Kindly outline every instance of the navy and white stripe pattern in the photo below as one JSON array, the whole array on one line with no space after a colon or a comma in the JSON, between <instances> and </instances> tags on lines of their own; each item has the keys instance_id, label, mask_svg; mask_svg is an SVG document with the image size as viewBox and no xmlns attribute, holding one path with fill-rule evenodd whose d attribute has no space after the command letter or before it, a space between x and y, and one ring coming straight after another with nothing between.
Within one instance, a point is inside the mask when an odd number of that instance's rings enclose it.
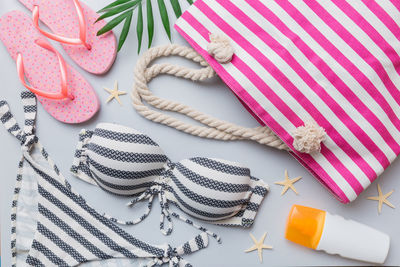
<instances>
[{"instance_id":1,"label":"navy and white stripe pattern","mask_svg":"<svg viewBox=\"0 0 400 267\"><path fill-rule=\"evenodd\" d=\"M240 225L246 227L251 226L253 222L259 207L269 188L263 181L251 176L249 169L237 163L218 159L204 158L195 157L197 158L186 159L181 161L175 165L170 176L170 181L166 187L165 185L167 197L186 213L200 219L210 221L217 224L228 225Z\"/></svg>"},{"instance_id":2,"label":"navy and white stripe pattern","mask_svg":"<svg viewBox=\"0 0 400 267\"><path fill-rule=\"evenodd\" d=\"M136 131L130 128L106 123L100 123L94 131L90 131L82 130L80 134L80 140L76 151L73 165L71 169L72 173L86 180L93 180L97 182L99 186L108 191L120 195L134 195L142 192L152 186L155 179L160 176L163 169L163 165L167 162L167 158L164 153L156 143L147 136Z\"/></svg>"},{"instance_id":3,"label":"navy and white stripe pattern","mask_svg":"<svg viewBox=\"0 0 400 267\"><path fill-rule=\"evenodd\" d=\"M0 101L0 120L4 125L8 132L15 136L20 142L24 149L30 149L36 140L34 137L34 123L36 115L36 98L32 97L29 92L22 92L21 97L24 109L25 117L24 130L21 129L12 115L10 111L7 103L3 100ZM12 263L14 267L16 265L17 249L16 243L17 237L17 218L18 198L23 181L22 182L23 168L23 157L18 164L17 176L15 188L12 202L11 219L11 241Z\"/></svg>"},{"instance_id":4,"label":"navy and white stripe pattern","mask_svg":"<svg viewBox=\"0 0 400 267\"><path fill-rule=\"evenodd\" d=\"M173 248L169 245L151 245L140 240L129 234L111 222L86 203L85 199L72 189L68 181L64 178L34 135L34 120L36 112L36 106L35 97L32 93L24 92L22 96L25 114L25 126L23 131L18 125L12 115L6 102L0 100L0 120L11 134L12 133L22 144L23 157L19 164L16 187L12 205L11 223L12 227L12 238L11 242L13 262L13 267L22 262L18 254L24 254L24 266L73 266L90 264L90 262L96 262L96 266L110 266L100 262L111 259L124 258L132 259L145 258L151 259L147 266L159 265L167 262L172 266L192 266L181 258L181 256L203 248L208 245L208 237L205 232L179 247ZM23 197L20 199L21 188ZM27 182L24 178L30 178ZM24 199L25 195L30 198ZM21 208L20 204L26 205ZM22 243L22 247L17 241Z\"/></svg>"},{"instance_id":5,"label":"navy and white stripe pattern","mask_svg":"<svg viewBox=\"0 0 400 267\"><path fill-rule=\"evenodd\" d=\"M226 225L235 225L247 227L252 225L258 209L269 188L263 181L251 176L249 169L237 163L224 160L198 157L183 160L177 163L171 162L165 155L157 143L147 136L133 129L115 124L100 123L94 131L82 130L71 171L76 176L88 182L95 182L102 188L110 192L121 195L132 195L136 197L128 204L132 205L137 202L145 199L149 201L145 214L134 220L122 221L105 214L110 220L122 224L133 225L142 221L149 215L154 196L158 196L162 212L161 217L160 228L165 235L171 234L172 229L171 216L179 218L219 239L216 235L186 219L182 219L178 214L169 212L169 203L173 203L186 213L194 217L217 224Z\"/></svg>"}]
</instances>

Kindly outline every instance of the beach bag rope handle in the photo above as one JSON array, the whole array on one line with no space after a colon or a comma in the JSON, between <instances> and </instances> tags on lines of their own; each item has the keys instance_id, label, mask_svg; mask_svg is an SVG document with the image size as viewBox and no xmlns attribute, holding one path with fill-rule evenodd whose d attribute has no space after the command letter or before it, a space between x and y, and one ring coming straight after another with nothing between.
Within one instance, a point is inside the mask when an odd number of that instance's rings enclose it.
<instances>
[{"instance_id":1,"label":"beach bag rope handle","mask_svg":"<svg viewBox=\"0 0 400 267\"><path fill-rule=\"evenodd\" d=\"M176 129L195 136L206 138L222 140L252 140L262 144L282 150L289 150L288 146L270 129L266 127L247 128L215 118L180 103L155 96L148 88L148 84L152 79L160 74L167 74L195 81L202 81L214 77L216 74L209 64L194 49L175 44L154 47L144 53L137 63L134 72L135 81L131 95L133 105L137 112L149 120L172 127ZM168 56L178 56L183 57L197 63L204 68L199 69L194 69L167 63L149 65L156 59ZM172 116L150 108L144 102L151 106L160 110L176 112L187 116L203 124L204 126L193 125L182 121Z\"/></svg>"}]
</instances>

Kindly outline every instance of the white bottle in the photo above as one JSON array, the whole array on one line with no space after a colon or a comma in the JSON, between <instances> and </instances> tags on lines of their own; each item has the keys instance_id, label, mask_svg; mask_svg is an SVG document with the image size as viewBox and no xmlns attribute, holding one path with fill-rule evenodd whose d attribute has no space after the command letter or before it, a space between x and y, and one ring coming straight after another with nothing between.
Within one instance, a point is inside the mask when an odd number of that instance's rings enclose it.
<instances>
[{"instance_id":1,"label":"white bottle","mask_svg":"<svg viewBox=\"0 0 400 267\"><path fill-rule=\"evenodd\" d=\"M386 234L363 224L351 220L347 220L340 216L331 214L325 211L308 207L297 205L293 205L288 218L286 229L286 238L291 241L316 250L322 250L330 254L338 254L343 257L363 261L382 264L386 260L390 245L390 237Z\"/></svg>"}]
</instances>

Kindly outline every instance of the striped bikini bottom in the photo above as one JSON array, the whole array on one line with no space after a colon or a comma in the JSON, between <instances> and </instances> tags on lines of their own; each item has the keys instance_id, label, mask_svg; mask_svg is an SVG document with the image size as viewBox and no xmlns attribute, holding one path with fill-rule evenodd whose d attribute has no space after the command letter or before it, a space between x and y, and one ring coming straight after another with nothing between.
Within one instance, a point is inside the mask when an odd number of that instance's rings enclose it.
<instances>
[{"instance_id":1,"label":"striped bikini bottom","mask_svg":"<svg viewBox=\"0 0 400 267\"><path fill-rule=\"evenodd\" d=\"M34 128L36 113L36 98L31 92L23 92L21 96L24 107L25 117L25 127L21 129L12 115L6 102L0 100L0 119L8 131L16 137L21 143L23 155L18 167L17 180L12 205L12 213L11 217L12 231L11 242L13 266L78 266L132 266L133 262L140 258L151 260L145 265L150 266L167 263L171 266L192 266L180 257L208 246L208 237L206 233L202 233L179 247L174 248L168 244L160 245L152 245L142 241L129 234L99 213L86 203L85 199L74 190L55 165L39 142L34 133Z\"/></svg>"}]
</instances>

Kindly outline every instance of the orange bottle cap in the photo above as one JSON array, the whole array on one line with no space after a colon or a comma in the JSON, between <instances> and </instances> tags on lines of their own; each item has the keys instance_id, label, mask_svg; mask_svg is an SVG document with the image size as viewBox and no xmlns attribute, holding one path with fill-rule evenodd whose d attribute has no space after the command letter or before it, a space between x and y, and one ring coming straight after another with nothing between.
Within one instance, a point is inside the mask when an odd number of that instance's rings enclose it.
<instances>
[{"instance_id":1,"label":"orange bottle cap","mask_svg":"<svg viewBox=\"0 0 400 267\"><path fill-rule=\"evenodd\" d=\"M321 238L324 226L326 212L322 210L317 209L303 206L299 205L293 205L288 217L286 228L286 232L285 237L289 240L298 244L314 249L316 249Z\"/></svg>"}]
</instances>

